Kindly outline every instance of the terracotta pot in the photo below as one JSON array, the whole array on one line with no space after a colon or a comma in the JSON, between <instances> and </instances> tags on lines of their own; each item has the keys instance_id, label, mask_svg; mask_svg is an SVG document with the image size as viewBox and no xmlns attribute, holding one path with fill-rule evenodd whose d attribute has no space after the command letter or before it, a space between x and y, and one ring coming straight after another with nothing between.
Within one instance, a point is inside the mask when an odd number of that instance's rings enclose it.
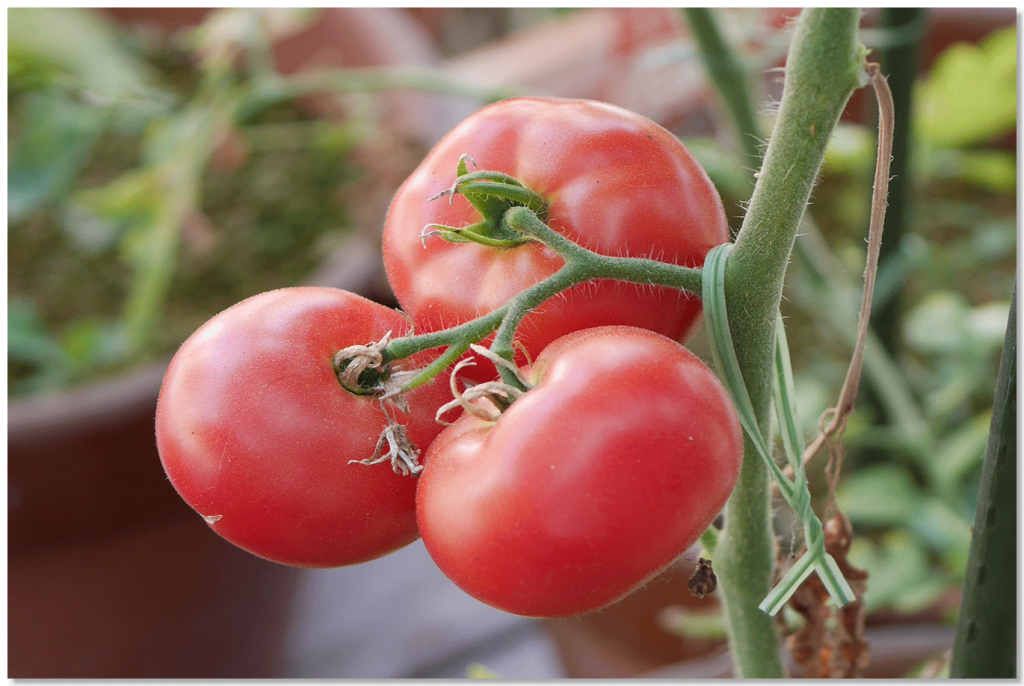
<instances>
[{"instance_id":1,"label":"terracotta pot","mask_svg":"<svg viewBox=\"0 0 1024 686\"><path fill-rule=\"evenodd\" d=\"M220 540L195 514L184 512L130 525L120 531L53 546L8 551L8 677L19 678L255 678L279 675L282 652L280 644L298 570L268 563ZM152 457L145 454L136 454L138 461Z\"/></svg>"},{"instance_id":2,"label":"terracotta pot","mask_svg":"<svg viewBox=\"0 0 1024 686\"><path fill-rule=\"evenodd\" d=\"M725 650L725 639L681 636L666 629L664 614L677 606L696 614L714 614L718 612L718 602L712 594L698 599L689 592L688 581L694 570L699 548L694 548L638 590L611 606L579 616L547 620L545 625L556 646L567 676L577 678L631 678L671 664L702 658Z\"/></svg>"},{"instance_id":3,"label":"terracotta pot","mask_svg":"<svg viewBox=\"0 0 1024 686\"><path fill-rule=\"evenodd\" d=\"M117 378L63 394L10 402L8 417L8 676L19 678L174 678L263 677L279 675L281 648L291 595L299 570L270 563L238 549L217 537L174 492L160 466L152 427L156 400L166 361ZM298 49L304 47L310 61L324 56L313 40L325 39L338 60L354 60L361 55L362 64L419 64L431 54L419 28L402 13L394 10L338 10L327 11L327 26L318 26L302 41L282 47L282 60L303 69ZM391 304L373 228L360 232L305 282L353 290ZM205 10L146 9L143 14L165 30L200 21ZM127 21L135 10L119 9L110 13Z\"/></svg>"}]
</instances>

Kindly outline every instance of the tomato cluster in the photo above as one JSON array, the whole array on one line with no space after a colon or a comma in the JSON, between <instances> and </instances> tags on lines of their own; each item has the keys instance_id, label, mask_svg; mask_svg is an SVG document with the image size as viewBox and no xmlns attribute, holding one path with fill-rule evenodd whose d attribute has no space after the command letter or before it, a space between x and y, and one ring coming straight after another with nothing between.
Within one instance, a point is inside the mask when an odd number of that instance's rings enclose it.
<instances>
[{"instance_id":1,"label":"tomato cluster","mask_svg":"<svg viewBox=\"0 0 1024 686\"><path fill-rule=\"evenodd\" d=\"M465 198L429 200L450 185L466 152L479 166L514 177L545 199L544 219L551 229L599 254L648 257L685 266L700 266L709 248L727 239L722 203L701 168L671 134L640 116L600 103L532 98L503 101L474 114L439 143L394 197L383 235L387 275L408 317L351 293L329 288L289 288L250 297L207 322L183 344L168 368L157 406L156 431L161 460L174 487L217 533L244 549L276 562L305 567L341 566L375 559L422 537L437 565L466 592L506 612L557 617L604 607L639 586L690 546L719 514L738 477L742 451L741 426L717 377L681 344L700 316L700 300L675 289L643 287L610 280L570 288L527 315L515 335L521 346L520 387L509 402L461 397L464 413L445 429L434 415L460 392L444 370L429 383L402 390L403 373L423 369L440 354L431 348L394 361L386 354L389 339L445 329L486 314L558 270L564 260L537 241L503 248L422 237L426 225L464 226L480 219ZM480 365L475 381L494 381L494 368Z\"/></svg>"}]
</instances>

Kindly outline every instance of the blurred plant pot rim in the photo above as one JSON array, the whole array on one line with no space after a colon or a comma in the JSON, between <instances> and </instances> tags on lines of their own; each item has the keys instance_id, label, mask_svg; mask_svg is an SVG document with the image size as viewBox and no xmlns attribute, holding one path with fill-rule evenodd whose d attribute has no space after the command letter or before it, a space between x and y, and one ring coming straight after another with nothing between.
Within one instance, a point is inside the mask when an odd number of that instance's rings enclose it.
<instances>
[{"instance_id":1,"label":"blurred plant pot rim","mask_svg":"<svg viewBox=\"0 0 1024 686\"><path fill-rule=\"evenodd\" d=\"M57 394L8 402L8 547L11 570L9 585L9 673L21 678L249 678L281 676L281 648L298 570L264 562L215 536L175 492L164 475L156 449L153 423L157 396L168 359L141 366L120 376ZM301 53L321 64L368 46L358 65L420 65L434 60L433 46L401 10L369 8L325 9L331 30L292 41L296 69L305 66ZM388 295L374 233L356 228L347 244L328 257L303 283L339 287L376 298ZM415 114L428 121L434 112L408 110L418 94L402 93L381 102L385 114L406 112L388 121L403 135L419 136L421 131L401 128ZM158 17L178 16L179 26L197 22L208 9L115 9L108 12Z\"/></svg>"},{"instance_id":2,"label":"blurred plant pot rim","mask_svg":"<svg viewBox=\"0 0 1024 686\"><path fill-rule=\"evenodd\" d=\"M195 516L166 480L156 452L153 424L156 400L169 358L128 371L120 376L63 392L8 401L8 551L40 548L114 532L169 516ZM331 8L322 10L313 25L275 46L279 69L287 73L316 66L420 66L437 61L437 52L427 33L405 11L389 8ZM372 234L354 227L349 240L302 283L338 287L370 297L385 295L379 251ZM423 106L416 93L397 93L382 106L390 124L413 141L432 144L422 127L425 121L447 128L444 114ZM199 23L211 10L202 8L116 8L100 10L124 24L142 20L165 32ZM413 129L402 129L402 125L418 122Z\"/></svg>"}]
</instances>

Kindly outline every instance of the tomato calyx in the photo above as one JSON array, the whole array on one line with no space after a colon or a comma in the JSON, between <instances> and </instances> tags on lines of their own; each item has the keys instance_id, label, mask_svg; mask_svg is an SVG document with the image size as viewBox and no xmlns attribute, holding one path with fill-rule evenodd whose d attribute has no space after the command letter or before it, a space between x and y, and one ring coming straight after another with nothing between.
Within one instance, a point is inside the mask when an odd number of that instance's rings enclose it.
<instances>
[{"instance_id":1,"label":"tomato calyx","mask_svg":"<svg viewBox=\"0 0 1024 686\"><path fill-rule=\"evenodd\" d=\"M406 476L417 476L423 467L419 462L420 450L409 436L407 428L395 420L389 408L389 404L409 413L409 406L403 396L399 380L393 377L408 376L410 372L394 372L391 362L385 362L383 352L392 339L390 330L379 341L363 345L350 346L336 353L333 362L335 373L341 386L353 394L371 397L379 401L387 422L377 441L373 454L367 458L348 462L371 466L390 460L394 472Z\"/></svg>"},{"instance_id":2,"label":"tomato calyx","mask_svg":"<svg viewBox=\"0 0 1024 686\"><path fill-rule=\"evenodd\" d=\"M469 171L467 160L476 168L476 163L470 155L464 154L459 159L456 179L452 186L428 199L433 201L446 197L453 203L455 195L463 195L479 212L482 220L464 227L455 227L438 224L427 224L421 232L420 237L424 244L427 237L438 236L452 243L473 242L495 248L513 248L536 239L513 229L504 220L505 212L514 207L527 207L537 214L543 222L547 220L548 204L543 197L512 176L501 172L486 170Z\"/></svg>"},{"instance_id":3,"label":"tomato calyx","mask_svg":"<svg viewBox=\"0 0 1024 686\"><path fill-rule=\"evenodd\" d=\"M390 461L394 472L406 476L418 476L424 467L419 463L420 450L412 441L409 436L406 427L396 422L389 416L387 425L379 437L373 454L368 458L361 460L350 460L349 464L358 464L370 466ZM387 452L383 451L387 447Z\"/></svg>"},{"instance_id":4,"label":"tomato calyx","mask_svg":"<svg viewBox=\"0 0 1024 686\"><path fill-rule=\"evenodd\" d=\"M460 407L469 414L488 422L496 422L501 415L517 399L535 386L524 377L514 363L479 345L474 344L469 347L499 366L511 370L518 384L514 385L498 380L481 383L470 386L464 391L460 391L457 384L458 371L468 366L475 366L476 362L471 358L463 359L455 365L449 378L449 383L454 399L437 410L436 421L442 424L451 425L441 418L450 411ZM487 407L481 400L487 400L492 407Z\"/></svg>"},{"instance_id":5,"label":"tomato calyx","mask_svg":"<svg viewBox=\"0 0 1024 686\"><path fill-rule=\"evenodd\" d=\"M391 376L391 365L384 362L383 351L391 340L390 330L378 341L370 344L349 346L336 353L333 362L335 373L343 388L357 395L379 396L390 390L388 382Z\"/></svg>"}]
</instances>

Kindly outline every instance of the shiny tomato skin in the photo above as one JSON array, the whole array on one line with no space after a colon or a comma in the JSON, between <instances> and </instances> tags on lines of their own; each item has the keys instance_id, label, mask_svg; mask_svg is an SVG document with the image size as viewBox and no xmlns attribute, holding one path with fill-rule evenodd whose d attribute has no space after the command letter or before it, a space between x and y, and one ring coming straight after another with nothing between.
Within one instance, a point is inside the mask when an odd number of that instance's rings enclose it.
<instances>
[{"instance_id":1,"label":"shiny tomato skin","mask_svg":"<svg viewBox=\"0 0 1024 686\"><path fill-rule=\"evenodd\" d=\"M417 512L423 543L441 570L467 593L497 608L520 615L546 617L573 615L604 607L642 585L693 544L722 509L738 478L743 446L739 420L719 379L695 356L680 345L656 333L630 327L600 327L564 336L546 349L527 373L539 384L518 400L493 424L466 413L437 437L428 450L417 494Z\"/></svg>"},{"instance_id":2,"label":"shiny tomato skin","mask_svg":"<svg viewBox=\"0 0 1024 686\"><path fill-rule=\"evenodd\" d=\"M156 416L156 435L160 457L170 481L185 501L203 517L214 531L238 546L266 559L298 567L333 567L371 560L418 539L415 517L416 478L395 474L389 464L365 465L348 463L370 457L386 421L378 402L343 390L333 370L333 354L345 347L377 341L389 330L400 336L410 327L406 319L395 311L354 294L333 288L301 287L271 291L248 298L212 318L187 339L171 361L160 391ZM441 428L434 422L435 409L451 397L443 380L406 394L412 410L410 414L393 411L397 421L407 425L412 440L424 450Z\"/></svg>"},{"instance_id":3,"label":"shiny tomato skin","mask_svg":"<svg viewBox=\"0 0 1024 686\"><path fill-rule=\"evenodd\" d=\"M479 214L463 196L427 200L453 184L460 155L471 154L478 168L507 173L547 198L550 227L600 254L651 258L687 266L700 266L709 248L728 240L727 220L719 195L702 168L673 134L646 118L613 105L592 101L543 98L521 98L497 102L474 113L444 137L398 190L389 209L383 236L384 260L388 278L403 309L413 318L419 332L433 331L465 322L499 307L522 290L555 272L564 261L551 250L535 242L503 250L470 243L453 244L434 236L421 241L420 233L428 223L460 227L479 221ZM516 336L532 358L557 337L583 328L616 324L648 328L683 342L691 333L701 314L700 300L672 288L640 286L607 280L584 283L557 296L526 317ZM479 370L494 371L487 364Z\"/></svg>"}]
</instances>

